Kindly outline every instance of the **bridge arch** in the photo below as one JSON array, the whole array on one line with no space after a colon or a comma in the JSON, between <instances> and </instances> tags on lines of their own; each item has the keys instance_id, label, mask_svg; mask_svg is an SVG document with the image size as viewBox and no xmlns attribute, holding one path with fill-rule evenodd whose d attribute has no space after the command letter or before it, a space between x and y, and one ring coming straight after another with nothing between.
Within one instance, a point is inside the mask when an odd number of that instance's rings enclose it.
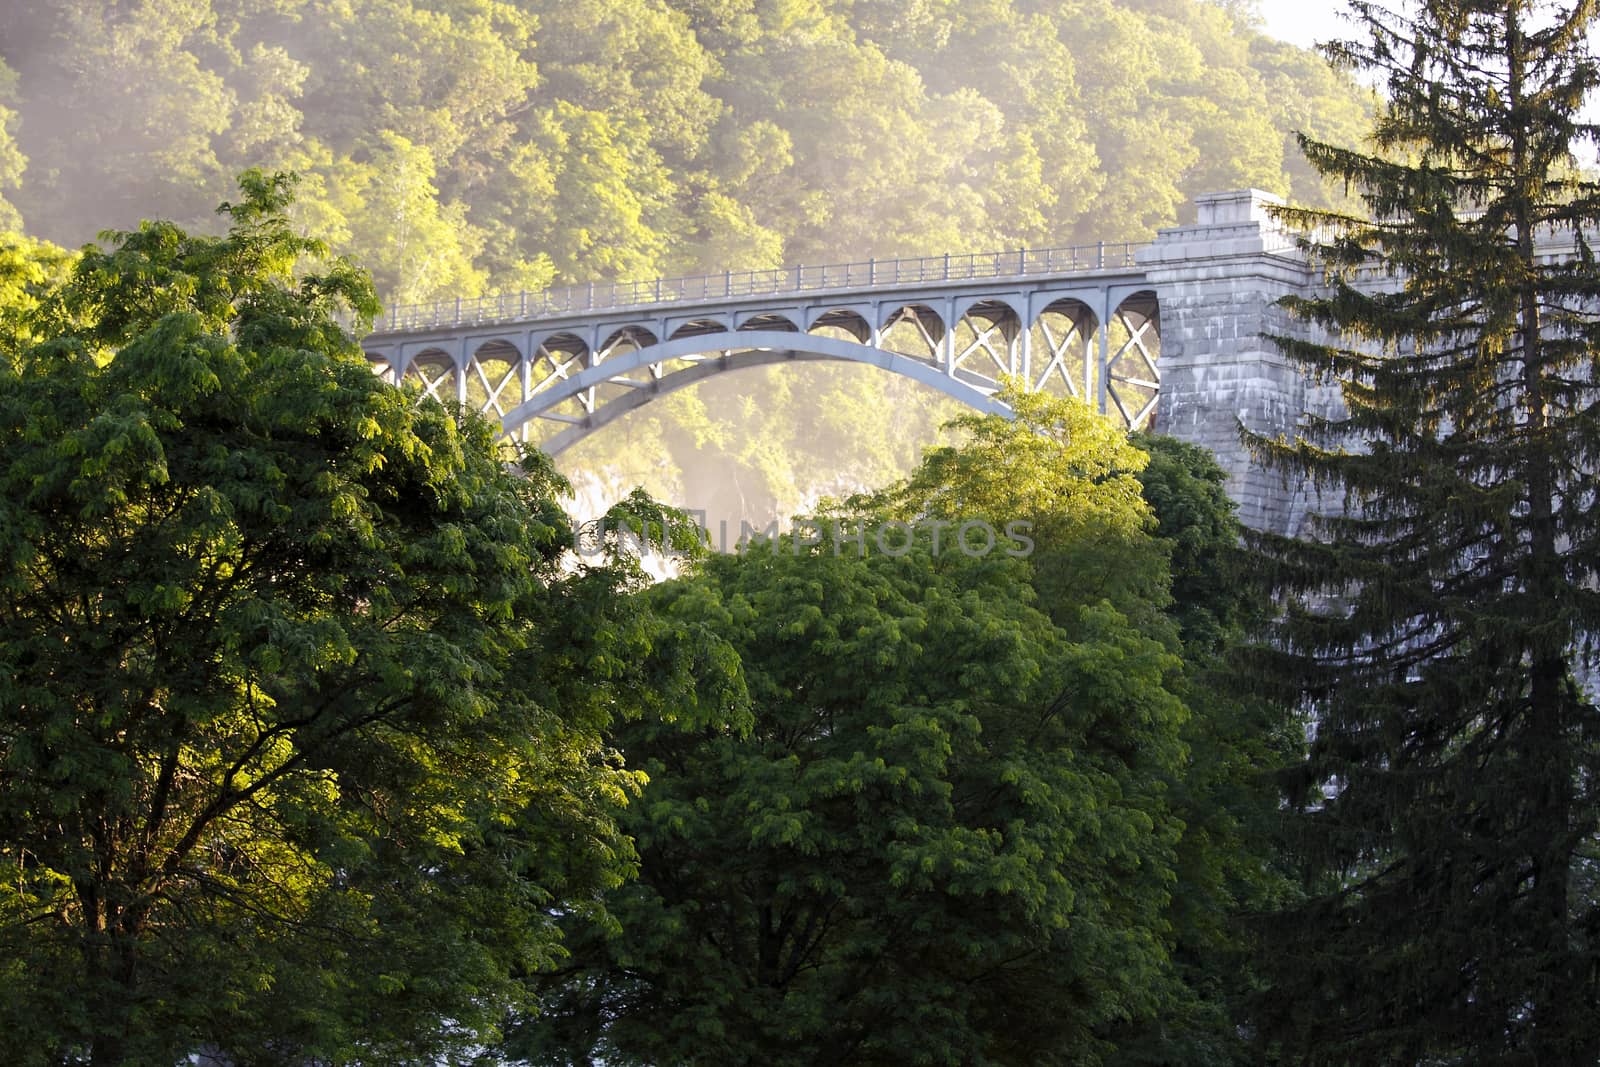
<instances>
[{"instance_id":1,"label":"bridge arch","mask_svg":"<svg viewBox=\"0 0 1600 1067\"><path fill-rule=\"evenodd\" d=\"M367 349L364 353L373 372L380 380L390 385L398 384L395 364L387 355Z\"/></svg>"},{"instance_id":2,"label":"bridge arch","mask_svg":"<svg viewBox=\"0 0 1600 1067\"><path fill-rule=\"evenodd\" d=\"M590 351L590 341L572 329L553 329L534 332L530 337L529 344L534 359L553 357L558 352L585 355Z\"/></svg>"},{"instance_id":3,"label":"bridge arch","mask_svg":"<svg viewBox=\"0 0 1600 1067\"><path fill-rule=\"evenodd\" d=\"M1087 400L1093 399L1100 319L1092 307L1079 295L1046 294L1047 303L1038 309L1029 325L1030 362L1028 380L1030 391L1043 390Z\"/></svg>"},{"instance_id":4,"label":"bridge arch","mask_svg":"<svg viewBox=\"0 0 1600 1067\"><path fill-rule=\"evenodd\" d=\"M450 345L425 340L409 352L368 353L376 371L388 378L415 381L421 394L464 405L500 421L505 433L532 440L531 427L542 424L559 427L543 446L558 451L653 399L727 371L786 362L822 360L864 363L906 376L980 410L1001 411L991 397L1003 375L1020 375L1028 388L1077 396L1136 429L1151 425L1159 393L1159 307L1153 289L1130 286L1090 303L1094 294L1077 291L1038 292L1024 301L1000 296L943 303L885 301L864 309L852 305L757 309L732 317L708 315L618 324L587 330L597 341L594 347L575 329L484 332Z\"/></svg>"},{"instance_id":5,"label":"bridge arch","mask_svg":"<svg viewBox=\"0 0 1600 1067\"><path fill-rule=\"evenodd\" d=\"M1109 406L1101 405L1108 413L1113 406L1130 427L1139 428L1149 425L1156 409L1161 383L1159 363L1160 341L1159 306L1156 293L1149 289L1141 289L1125 296L1114 308L1108 326L1108 345L1103 370L1103 391Z\"/></svg>"},{"instance_id":6,"label":"bridge arch","mask_svg":"<svg viewBox=\"0 0 1600 1067\"><path fill-rule=\"evenodd\" d=\"M496 419L526 399L526 385L522 373L525 363L521 350L510 338L494 337L479 340L462 372L465 378L464 390L467 405Z\"/></svg>"},{"instance_id":7,"label":"bridge arch","mask_svg":"<svg viewBox=\"0 0 1600 1067\"><path fill-rule=\"evenodd\" d=\"M794 333L801 332L799 327L791 317L780 312L765 312L741 317L736 329L737 332L746 332L762 330L788 332Z\"/></svg>"},{"instance_id":8,"label":"bridge arch","mask_svg":"<svg viewBox=\"0 0 1600 1067\"><path fill-rule=\"evenodd\" d=\"M723 316L704 316L684 321L673 327L668 338L670 340L718 333L731 332L732 324Z\"/></svg>"},{"instance_id":9,"label":"bridge arch","mask_svg":"<svg viewBox=\"0 0 1600 1067\"><path fill-rule=\"evenodd\" d=\"M403 378L414 381L419 385L422 395L448 403L457 402L459 398L460 369L456 357L440 347L430 346L415 353L406 362L400 372Z\"/></svg>"},{"instance_id":10,"label":"bridge arch","mask_svg":"<svg viewBox=\"0 0 1600 1067\"><path fill-rule=\"evenodd\" d=\"M853 305L755 309L737 316L705 315L618 324L587 330L595 344L573 328L479 333L450 346L428 341L402 356L369 354L380 374L416 382L422 394L465 405L499 421L505 432L557 452L651 400L728 371L771 364L820 360L865 363L908 377L982 411L1002 410L991 398L1004 374L1021 376L1029 389L1077 396L1137 429L1151 424L1159 392L1159 307L1152 289L1129 287L1118 293L1103 292L1097 310L1084 292L1040 292L1023 301L1004 295L935 303L888 300L863 309ZM537 425L556 426L553 436L529 433Z\"/></svg>"},{"instance_id":11,"label":"bridge arch","mask_svg":"<svg viewBox=\"0 0 1600 1067\"><path fill-rule=\"evenodd\" d=\"M835 333L842 333L862 345L871 345L874 332L873 326L859 310L846 307L840 307L818 312L811 316L804 332L818 336L831 336ZM834 331L827 334L821 331Z\"/></svg>"},{"instance_id":12,"label":"bridge arch","mask_svg":"<svg viewBox=\"0 0 1600 1067\"><path fill-rule=\"evenodd\" d=\"M959 304L952 332L950 356L952 373L971 383L996 388L1002 376L1020 373L1023 315L1012 302L1003 298L969 299Z\"/></svg>"},{"instance_id":13,"label":"bridge arch","mask_svg":"<svg viewBox=\"0 0 1600 1067\"><path fill-rule=\"evenodd\" d=\"M556 409L607 384L617 384L621 375L653 365L683 365L647 383L624 381L629 388L594 408L581 422L564 415L554 417L566 426L541 444L552 455L653 399L693 384L715 374L784 362L823 360L854 362L877 366L930 386L980 411L1002 412L1006 409L983 388L968 384L923 361L895 352L838 339L783 330L753 330L726 334L726 340L737 340L738 348L707 351L707 342L724 335L700 335L676 338L614 357L542 390L501 418L502 429L513 435L538 419L551 418Z\"/></svg>"},{"instance_id":14,"label":"bridge arch","mask_svg":"<svg viewBox=\"0 0 1600 1067\"><path fill-rule=\"evenodd\" d=\"M880 315L877 333L879 347L917 360L928 365L938 365L943 357L948 326L937 309L927 303L909 303L897 306L890 306Z\"/></svg>"},{"instance_id":15,"label":"bridge arch","mask_svg":"<svg viewBox=\"0 0 1600 1067\"><path fill-rule=\"evenodd\" d=\"M596 359L601 362L620 352L642 348L658 343L660 339L656 334L646 327L637 325L628 325L610 332L596 351Z\"/></svg>"}]
</instances>

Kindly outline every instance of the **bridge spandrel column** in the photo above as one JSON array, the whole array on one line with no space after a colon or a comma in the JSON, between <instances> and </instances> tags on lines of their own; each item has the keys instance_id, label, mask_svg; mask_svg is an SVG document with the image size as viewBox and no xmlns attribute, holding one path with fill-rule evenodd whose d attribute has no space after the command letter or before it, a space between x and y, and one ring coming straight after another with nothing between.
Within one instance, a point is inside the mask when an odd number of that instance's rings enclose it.
<instances>
[{"instance_id":1,"label":"bridge spandrel column","mask_svg":"<svg viewBox=\"0 0 1600 1067\"><path fill-rule=\"evenodd\" d=\"M1308 290L1313 277L1291 236L1269 218L1267 208L1283 200L1257 189L1199 196L1196 224L1160 230L1157 240L1137 255L1158 295L1162 342L1162 381L1156 425L1164 432L1212 450L1228 475L1228 491L1239 505L1240 520L1257 529L1296 534L1305 510L1305 488L1261 467L1240 441L1239 424L1258 434L1293 437L1307 411L1326 411L1332 402L1327 389L1312 382L1263 335L1304 336L1306 328L1274 304L1281 296Z\"/></svg>"}]
</instances>

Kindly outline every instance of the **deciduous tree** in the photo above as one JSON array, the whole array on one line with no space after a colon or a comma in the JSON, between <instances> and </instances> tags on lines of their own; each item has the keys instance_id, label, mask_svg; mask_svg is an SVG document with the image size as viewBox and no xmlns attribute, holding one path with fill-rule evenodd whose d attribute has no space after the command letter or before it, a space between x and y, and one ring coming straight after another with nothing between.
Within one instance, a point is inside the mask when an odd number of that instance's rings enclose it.
<instances>
[{"instance_id":1,"label":"deciduous tree","mask_svg":"<svg viewBox=\"0 0 1600 1067\"><path fill-rule=\"evenodd\" d=\"M747 733L643 727L624 736L624 751L651 781L628 823L641 852L641 879L609 898L621 931L574 930L573 961L540 984L545 1015L525 1029L523 1052L536 1062L852 1064L892 1062L1078 1063L1094 1060L1097 1024L1154 1011L1176 825L1163 805L1161 782L1180 756L1176 733L1184 709L1165 684L1176 658L1106 604L1087 608L1075 640L1037 611L1019 561L932 555L926 542L902 557L799 550L789 538L709 561L704 575L659 590L661 609L686 627L705 625L740 654L754 719Z\"/></svg>"},{"instance_id":2,"label":"deciduous tree","mask_svg":"<svg viewBox=\"0 0 1600 1067\"><path fill-rule=\"evenodd\" d=\"M1114 1020L1098 1030L1111 1065L1248 1063L1250 1051L1240 1037L1246 1002L1258 979L1251 965L1253 941L1242 920L1278 903L1287 887L1275 850L1279 797L1270 776L1295 752L1293 723L1284 705L1242 695L1232 655L1257 607L1255 592L1240 580L1239 528L1216 461L1203 450L1159 435L1128 436L1079 401L1005 392L1016 418L967 415L953 422L965 439L961 446L930 450L918 472L878 500L900 518L978 516L1029 520L1036 545L1029 570L1041 605L1066 632L1075 633L1086 605L1109 601L1144 633L1182 655L1182 667L1167 682L1189 709L1179 733L1186 758L1167 772L1163 800L1180 825L1164 934L1170 964L1152 975L1150 993L1161 1005L1153 1016Z\"/></svg>"},{"instance_id":3,"label":"deciduous tree","mask_svg":"<svg viewBox=\"0 0 1600 1067\"><path fill-rule=\"evenodd\" d=\"M633 708L689 714L666 693L714 670L653 652L656 637L615 568L562 569L567 521L555 504L560 481L540 462L518 476L501 464L488 427L379 382L333 313L375 311L370 282L345 262L314 263L319 246L290 232L285 180L250 174L223 238L199 237L157 222L84 253L62 285L11 286L9 259L0 259L0 295L26 327L0 333L0 756L0 1026L7 1061L24 1065L170 1063L205 1048L242 1063L372 1062L429 1064L482 1043L520 989L513 976L558 959L557 914L594 913L596 896L628 872L633 852L610 815L639 779L613 759L600 735L612 717Z\"/></svg>"},{"instance_id":4,"label":"deciduous tree","mask_svg":"<svg viewBox=\"0 0 1600 1067\"><path fill-rule=\"evenodd\" d=\"M1020 416L957 419L964 443L932 452L905 484L839 507L813 549L791 537L710 561L702 574L658 590L662 610L684 628L705 627L739 653L751 700L749 733L688 732L645 723L626 731L622 747L651 780L627 824L641 846L641 880L611 895L621 930L574 929L574 959L539 984L547 1015L524 1026L511 1048L537 1062L1008 1063L1243 1063L1237 1011L1251 976L1234 919L1277 889L1264 832L1278 801L1263 771L1280 759L1283 714L1227 697L1220 655L1245 611L1243 588L1217 575L1235 556L1238 531L1216 467L1197 450L1155 441L1156 470L1117 428L1079 403L1008 393ZM1026 560L961 551L961 522L1027 520L1034 549ZM923 523L916 547L899 556L853 534L861 521ZM1168 597L1174 558L1184 601ZM937 554L930 541L934 522L945 523Z\"/></svg>"}]
</instances>

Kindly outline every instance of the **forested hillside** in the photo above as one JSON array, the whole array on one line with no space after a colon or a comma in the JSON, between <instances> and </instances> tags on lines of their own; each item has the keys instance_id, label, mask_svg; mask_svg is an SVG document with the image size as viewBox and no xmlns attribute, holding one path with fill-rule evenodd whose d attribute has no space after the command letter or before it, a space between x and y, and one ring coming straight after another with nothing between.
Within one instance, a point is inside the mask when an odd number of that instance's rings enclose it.
<instances>
[{"instance_id":1,"label":"forested hillside","mask_svg":"<svg viewBox=\"0 0 1600 1067\"><path fill-rule=\"evenodd\" d=\"M1250 184L1318 204L1326 192L1291 143L1296 128L1335 143L1357 143L1368 124L1371 100L1314 55L1255 33L1248 3L1192 0L205 0L65 0L12 6L0 28L0 223L71 247L149 216L214 230L212 209L246 166L299 172L300 221L370 267L388 304L569 283L976 249L1142 239L1177 220L1191 194ZM571 459L690 503L759 515L823 490L868 486L907 468L947 410L872 371L791 368L728 379L652 406ZM710 452L727 456L725 485L693 484L681 474Z\"/></svg>"}]
</instances>

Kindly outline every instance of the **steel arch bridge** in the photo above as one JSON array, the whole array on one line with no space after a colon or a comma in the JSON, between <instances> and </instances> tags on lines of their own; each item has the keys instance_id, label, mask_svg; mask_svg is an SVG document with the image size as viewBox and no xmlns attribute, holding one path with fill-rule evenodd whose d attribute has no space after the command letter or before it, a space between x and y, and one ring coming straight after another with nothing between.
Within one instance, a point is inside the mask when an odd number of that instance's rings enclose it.
<instances>
[{"instance_id":1,"label":"steel arch bridge","mask_svg":"<svg viewBox=\"0 0 1600 1067\"><path fill-rule=\"evenodd\" d=\"M425 395L459 403L499 421L505 433L555 454L658 397L730 371L789 362L828 361L865 364L903 375L982 411L1004 410L993 397L1003 376L1014 376L1027 388L1080 397L1134 429L1150 425L1160 390L1160 319L1155 290L1134 261L1132 245L1093 246L867 262L573 288L393 309L362 343L376 370L390 382L415 381Z\"/></svg>"}]
</instances>

